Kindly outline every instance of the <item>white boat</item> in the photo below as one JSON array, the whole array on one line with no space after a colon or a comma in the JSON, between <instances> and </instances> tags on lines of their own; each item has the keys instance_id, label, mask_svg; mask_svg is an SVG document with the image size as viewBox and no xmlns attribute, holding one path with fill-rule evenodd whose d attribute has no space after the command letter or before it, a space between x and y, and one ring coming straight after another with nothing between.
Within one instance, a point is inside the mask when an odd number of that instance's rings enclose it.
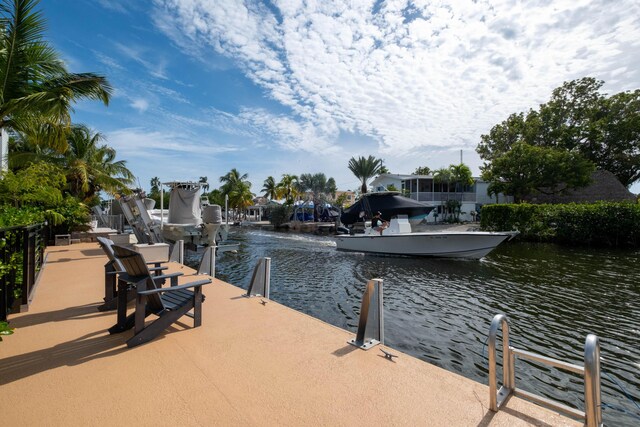
<instances>
[{"instance_id":1,"label":"white boat","mask_svg":"<svg viewBox=\"0 0 640 427\"><path fill-rule=\"evenodd\" d=\"M364 234L336 236L337 250L369 253L383 255L433 257L464 258L478 259L487 255L501 243L513 237L518 233L508 232L477 232L473 231L463 232L411 232L411 227L407 216L399 215L397 219L392 219L389 227L381 233L367 226Z\"/></svg>"}]
</instances>

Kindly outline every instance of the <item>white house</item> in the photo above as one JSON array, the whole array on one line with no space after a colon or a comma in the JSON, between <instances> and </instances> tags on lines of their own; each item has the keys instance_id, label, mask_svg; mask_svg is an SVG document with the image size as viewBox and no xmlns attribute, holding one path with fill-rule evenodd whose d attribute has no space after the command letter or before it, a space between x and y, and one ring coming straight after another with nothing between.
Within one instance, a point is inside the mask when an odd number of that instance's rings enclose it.
<instances>
[{"instance_id":1,"label":"white house","mask_svg":"<svg viewBox=\"0 0 640 427\"><path fill-rule=\"evenodd\" d=\"M380 174L371 183L372 191L385 191L391 185L412 199L432 205L436 207L426 220L436 221L436 213L441 219L447 200L459 200L461 204L461 210L460 221L473 221L473 212L480 212L481 205L496 203L496 197L490 197L487 191L489 183L474 177L474 185L455 188L455 184L437 183L432 175ZM497 197L501 203L513 201L512 197L508 197L501 194Z\"/></svg>"}]
</instances>

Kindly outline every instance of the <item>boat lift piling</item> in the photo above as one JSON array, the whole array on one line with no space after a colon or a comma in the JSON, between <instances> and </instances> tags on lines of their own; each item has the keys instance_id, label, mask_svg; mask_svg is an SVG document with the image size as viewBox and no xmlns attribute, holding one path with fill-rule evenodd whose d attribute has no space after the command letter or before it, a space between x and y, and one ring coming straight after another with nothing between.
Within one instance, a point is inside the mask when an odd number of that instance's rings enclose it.
<instances>
[{"instance_id":1,"label":"boat lift piling","mask_svg":"<svg viewBox=\"0 0 640 427\"><path fill-rule=\"evenodd\" d=\"M362 349L367 350L379 344L384 344L384 327L383 304L383 279L373 279L368 281L363 295L356 338L347 342Z\"/></svg>"},{"instance_id":2,"label":"boat lift piling","mask_svg":"<svg viewBox=\"0 0 640 427\"><path fill-rule=\"evenodd\" d=\"M264 257L259 260L254 269L250 283L247 292L245 296L249 298L253 296L260 296L269 299L270 297L270 279L271 257Z\"/></svg>"}]
</instances>

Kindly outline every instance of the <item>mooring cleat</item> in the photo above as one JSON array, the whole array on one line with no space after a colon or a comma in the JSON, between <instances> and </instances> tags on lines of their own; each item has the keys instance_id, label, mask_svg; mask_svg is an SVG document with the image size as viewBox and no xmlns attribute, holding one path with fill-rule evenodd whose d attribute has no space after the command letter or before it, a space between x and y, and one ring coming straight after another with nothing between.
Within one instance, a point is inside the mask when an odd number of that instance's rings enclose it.
<instances>
[{"instance_id":1,"label":"mooring cleat","mask_svg":"<svg viewBox=\"0 0 640 427\"><path fill-rule=\"evenodd\" d=\"M394 356L395 357L398 357L398 355L392 354L388 352L381 348L380 350L383 354L384 352L384 357L389 360L393 361Z\"/></svg>"}]
</instances>

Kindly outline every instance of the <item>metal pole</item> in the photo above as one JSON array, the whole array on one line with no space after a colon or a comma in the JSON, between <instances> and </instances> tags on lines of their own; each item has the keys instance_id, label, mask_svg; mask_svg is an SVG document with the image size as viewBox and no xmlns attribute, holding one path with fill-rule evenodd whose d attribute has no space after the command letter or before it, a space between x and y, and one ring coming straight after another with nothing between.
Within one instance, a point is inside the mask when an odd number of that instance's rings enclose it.
<instances>
[{"instance_id":1,"label":"metal pole","mask_svg":"<svg viewBox=\"0 0 640 427\"><path fill-rule=\"evenodd\" d=\"M163 184L161 184L161 216L160 227L161 231L163 228L164 210L164 206L163 199L164 191Z\"/></svg>"},{"instance_id":2,"label":"metal pole","mask_svg":"<svg viewBox=\"0 0 640 427\"><path fill-rule=\"evenodd\" d=\"M269 257L265 257L264 260L264 269L265 267L264 276L264 281L265 279L264 288L264 296L266 299L270 299L270 278L271 258Z\"/></svg>"},{"instance_id":3,"label":"metal pole","mask_svg":"<svg viewBox=\"0 0 640 427\"><path fill-rule=\"evenodd\" d=\"M503 349L503 386L511 392L513 388L514 377L513 373L515 361L515 355L512 355L509 345L509 327L507 317L503 314L497 314L492 321L489 334L488 346L489 368L490 404L490 409L496 413L503 400L498 403L497 370L497 363L496 344L498 328L502 325Z\"/></svg>"},{"instance_id":4,"label":"metal pole","mask_svg":"<svg viewBox=\"0 0 640 427\"><path fill-rule=\"evenodd\" d=\"M586 337L584 358L585 362L584 382L585 386L585 419L587 427L602 427L601 393L600 374L600 349L599 340L596 335L590 334Z\"/></svg>"},{"instance_id":5,"label":"metal pole","mask_svg":"<svg viewBox=\"0 0 640 427\"><path fill-rule=\"evenodd\" d=\"M225 224L226 232L228 233L229 228L228 211L228 195L225 195Z\"/></svg>"},{"instance_id":6,"label":"metal pole","mask_svg":"<svg viewBox=\"0 0 640 427\"><path fill-rule=\"evenodd\" d=\"M378 289L378 339L383 346L384 344L384 321L383 298L383 279L373 279Z\"/></svg>"}]
</instances>

